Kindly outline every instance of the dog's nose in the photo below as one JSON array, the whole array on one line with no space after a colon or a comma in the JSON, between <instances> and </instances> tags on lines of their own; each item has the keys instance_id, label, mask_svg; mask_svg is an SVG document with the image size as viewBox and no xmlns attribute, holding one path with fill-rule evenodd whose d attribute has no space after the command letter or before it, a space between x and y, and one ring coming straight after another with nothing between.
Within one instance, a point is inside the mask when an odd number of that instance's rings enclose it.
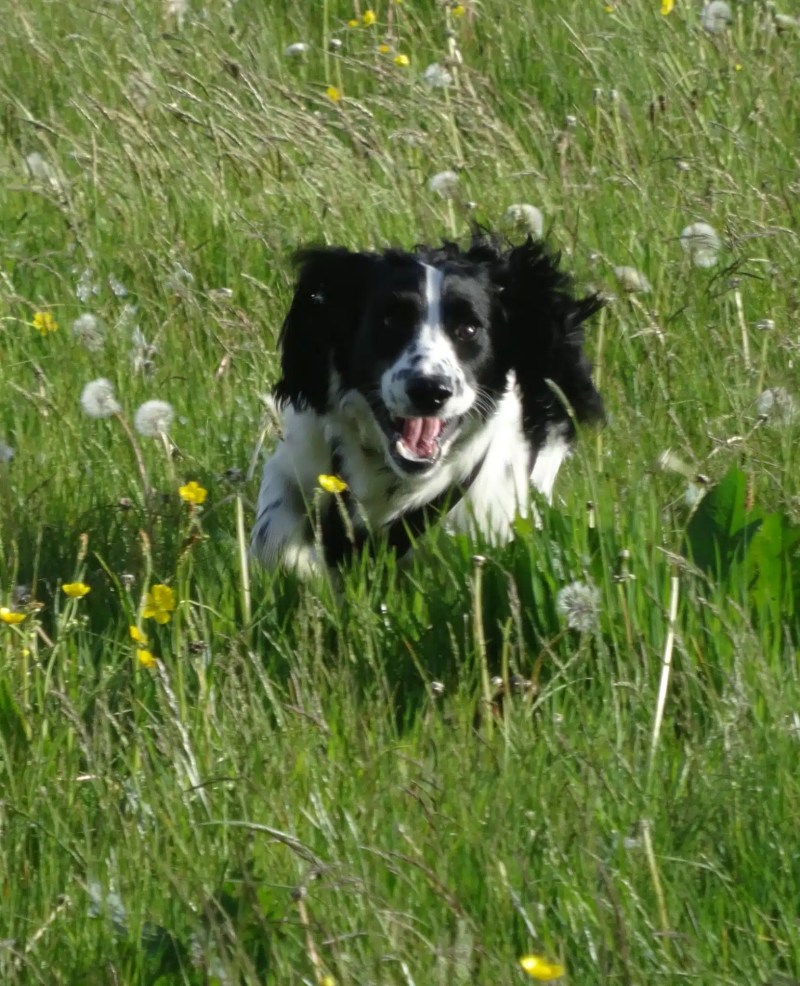
<instances>
[{"instance_id":1,"label":"dog's nose","mask_svg":"<svg viewBox=\"0 0 800 986\"><path fill-rule=\"evenodd\" d=\"M431 415L440 408L453 394L452 386L446 377L416 377L409 380L406 385L406 392L414 407L422 413Z\"/></svg>"}]
</instances>

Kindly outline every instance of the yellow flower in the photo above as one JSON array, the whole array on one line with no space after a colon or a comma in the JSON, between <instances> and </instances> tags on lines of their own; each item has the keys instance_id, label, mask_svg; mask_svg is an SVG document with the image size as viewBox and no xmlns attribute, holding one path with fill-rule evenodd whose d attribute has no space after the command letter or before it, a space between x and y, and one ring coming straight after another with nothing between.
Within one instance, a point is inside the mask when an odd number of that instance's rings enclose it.
<instances>
[{"instance_id":1,"label":"yellow flower","mask_svg":"<svg viewBox=\"0 0 800 986\"><path fill-rule=\"evenodd\" d=\"M460 17L464 15L466 9L464 5L459 3L452 8L452 15L456 17Z\"/></svg>"},{"instance_id":2,"label":"yellow flower","mask_svg":"<svg viewBox=\"0 0 800 986\"><path fill-rule=\"evenodd\" d=\"M539 955L533 954L523 956L519 960L519 964L526 973L533 978L542 981L549 981L557 979L563 976L565 972L564 968L561 964L551 962Z\"/></svg>"},{"instance_id":3,"label":"yellow flower","mask_svg":"<svg viewBox=\"0 0 800 986\"><path fill-rule=\"evenodd\" d=\"M175 599L173 589L160 583L152 587L151 591L146 594L142 612L142 616L147 619L152 619L161 624L166 624L170 620L172 612L175 608Z\"/></svg>"},{"instance_id":4,"label":"yellow flower","mask_svg":"<svg viewBox=\"0 0 800 986\"><path fill-rule=\"evenodd\" d=\"M340 101L342 94L340 90L336 87L331 85L326 88L325 93L328 99L335 103Z\"/></svg>"},{"instance_id":5,"label":"yellow flower","mask_svg":"<svg viewBox=\"0 0 800 986\"><path fill-rule=\"evenodd\" d=\"M137 643L147 646L148 641L147 637L136 625L131 625L129 628L129 634L131 639Z\"/></svg>"},{"instance_id":6,"label":"yellow flower","mask_svg":"<svg viewBox=\"0 0 800 986\"><path fill-rule=\"evenodd\" d=\"M338 477L333 475L320 474L318 477L319 486L326 492L337 494L346 491L348 487L347 483Z\"/></svg>"},{"instance_id":7,"label":"yellow flower","mask_svg":"<svg viewBox=\"0 0 800 986\"><path fill-rule=\"evenodd\" d=\"M398 54L393 60L395 65L402 67L407 67L410 63L409 57L405 54Z\"/></svg>"},{"instance_id":8,"label":"yellow flower","mask_svg":"<svg viewBox=\"0 0 800 986\"><path fill-rule=\"evenodd\" d=\"M356 28L359 27L360 23L357 19L353 18L355 19L350 19L347 23L348 27L352 28Z\"/></svg>"},{"instance_id":9,"label":"yellow flower","mask_svg":"<svg viewBox=\"0 0 800 986\"><path fill-rule=\"evenodd\" d=\"M13 611L6 607L0 607L0 621L12 625L18 624L25 620L27 614Z\"/></svg>"},{"instance_id":10,"label":"yellow flower","mask_svg":"<svg viewBox=\"0 0 800 986\"><path fill-rule=\"evenodd\" d=\"M33 317L32 325L40 334L44 335L58 330L58 324L50 312L44 311L36 311Z\"/></svg>"},{"instance_id":11,"label":"yellow flower","mask_svg":"<svg viewBox=\"0 0 800 986\"><path fill-rule=\"evenodd\" d=\"M671 13L674 7L674 0L661 0L661 15L666 16Z\"/></svg>"},{"instance_id":12,"label":"yellow flower","mask_svg":"<svg viewBox=\"0 0 800 986\"><path fill-rule=\"evenodd\" d=\"M319 981L319 986L337 986L333 977L329 975L323 975Z\"/></svg>"},{"instance_id":13,"label":"yellow flower","mask_svg":"<svg viewBox=\"0 0 800 986\"><path fill-rule=\"evenodd\" d=\"M387 54L391 52L391 45L387 43L383 43L378 46L378 52L382 54Z\"/></svg>"},{"instance_id":14,"label":"yellow flower","mask_svg":"<svg viewBox=\"0 0 800 986\"><path fill-rule=\"evenodd\" d=\"M362 18L362 23L368 27L374 25L377 19L375 12L371 8L364 11Z\"/></svg>"},{"instance_id":15,"label":"yellow flower","mask_svg":"<svg viewBox=\"0 0 800 986\"><path fill-rule=\"evenodd\" d=\"M136 657L139 665L145 668L150 669L154 668L157 663L156 657L147 649L139 648L136 652Z\"/></svg>"},{"instance_id":16,"label":"yellow flower","mask_svg":"<svg viewBox=\"0 0 800 986\"><path fill-rule=\"evenodd\" d=\"M91 591L89 586L81 582L75 582L73 583L61 584L62 591L70 598L81 598L86 595Z\"/></svg>"},{"instance_id":17,"label":"yellow flower","mask_svg":"<svg viewBox=\"0 0 800 986\"><path fill-rule=\"evenodd\" d=\"M200 505L204 503L207 497L207 490L201 486L195 481L191 481L187 484L180 487L178 491L181 498L186 502L195 505Z\"/></svg>"}]
</instances>

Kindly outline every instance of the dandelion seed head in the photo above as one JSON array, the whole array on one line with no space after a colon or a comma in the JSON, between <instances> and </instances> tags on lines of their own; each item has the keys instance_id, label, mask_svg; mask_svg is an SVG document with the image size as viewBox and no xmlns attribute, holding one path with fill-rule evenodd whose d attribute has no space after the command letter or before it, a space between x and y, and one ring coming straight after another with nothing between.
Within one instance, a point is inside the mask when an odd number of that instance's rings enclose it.
<instances>
[{"instance_id":1,"label":"dandelion seed head","mask_svg":"<svg viewBox=\"0 0 800 986\"><path fill-rule=\"evenodd\" d=\"M622 290L628 293L638 293L645 294L651 291L652 287L647 277L641 272L634 267L626 266L619 266L614 268L614 274Z\"/></svg>"},{"instance_id":2,"label":"dandelion seed head","mask_svg":"<svg viewBox=\"0 0 800 986\"><path fill-rule=\"evenodd\" d=\"M108 418L121 412L121 407L115 397L114 388L111 382L104 378L99 378L86 384L80 396L80 403L83 410L89 417L99 419Z\"/></svg>"},{"instance_id":3,"label":"dandelion seed head","mask_svg":"<svg viewBox=\"0 0 800 986\"><path fill-rule=\"evenodd\" d=\"M88 350L92 352L100 351L103 347L105 341L103 327L99 319L91 313L84 313L74 320L72 326L72 333L76 340Z\"/></svg>"},{"instance_id":4,"label":"dandelion seed head","mask_svg":"<svg viewBox=\"0 0 800 986\"><path fill-rule=\"evenodd\" d=\"M535 206L525 203L517 203L509 206L505 212L505 221L521 232L525 232L537 239L542 238L544 226L543 212Z\"/></svg>"},{"instance_id":5,"label":"dandelion seed head","mask_svg":"<svg viewBox=\"0 0 800 986\"><path fill-rule=\"evenodd\" d=\"M684 492L682 498L685 507L692 511L698 505L701 499L705 496L706 491L700 484L689 482Z\"/></svg>"},{"instance_id":6,"label":"dandelion seed head","mask_svg":"<svg viewBox=\"0 0 800 986\"><path fill-rule=\"evenodd\" d=\"M108 285L115 296L120 298L128 296L128 290L122 282L112 274L110 274L107 279Z\"/></svg>"},{"instance_id":7,"label":"dandelion seed head","mask_svg":"<svg viewBox=\"0 0 800 986\"><path fill-rule=\"evenodd\" d=\"M44 185L48 185L52 188L57 190L61 188L61 182L56 171L53 167L41 153L35 151L25 156L25 166L30 178Z\"/></svg>"},{"instance_id":8,"label":"dandelion seed head","mask_svg":"<svg viewBox=\"0 0 800 986\"><path fill-rule=\"evenodd\" d=\"M455 171L447 170L438 173L431 177L428 183L428 187L431 192L440 196L445 199L454 198L459 186L459 176Z\"/></svg>"},{"instance_id":9,"label":"dandelion seed head","mask_svg":"<svg viewBox=\"0 0 800 986\"><path fill-rule=\"evenodd\" d=\"M81 272L75 288L75 294L80 301L85 304L94 296L98 295L100 290L99 286L94 279L94 273L90 268L86 268Z\"/></svg>"},{"instance_id":10,"label":"dandelion seed head","mask_svg":"<svg viewBox=\"0 0 800 986\"><path fill-rule=\"evenodd\" d=\"M1 439L0 440L0 464L9 463L14 457L14 450Z\"/></svg>"},{"instance_id":11,"label":"dandelion seed head","mask_svg":"<svg viewBox=\"0 0 800 986\"><path fill-rule=\"evenodd\" d=\"M127 75L126 80L125 93L133 106L138 112L143 113L153 101L156 87L152 73L144 72L132 72Z\"/></svg>"},{"instance_id":12,"label":"dandelion seed head","mask_svg":"<svg viewBox=\"0 0 800 986\"><path fill-rule=\"evenodd\" d=\"M557 610L564 619L569 628L581 632L589 632L596 629L599 617L600 599L599 590L594 586L579 581L575 581L564 587L558 592L556 603Z\"/></svg>"},{"instance_id":13,"label":"dandelion seed head","mask_svg":"<svg viewBox=\"0 0 800 986\"><path fill-rule=\"evenodd\" d=\"M782 31L794 31L800 29L800 18L790 15L778 13L773 13L774 24L779 33Z\"/></svg>"},{"instance_id":14,"label":"dandelion seed head","mask_svg":"<svg viewBox=\"0 0 800 986\"><path fill-rule=\"evenodd\" d=\"M172 269L165 279L164 284L166 289L173 294L183 297L188 297L192 286L195 280L193 273L186 268L177 260L173 260L172 265Z\"/></svg>"},{"instance_id":15,"label":"dandelion seed head","mask_svg":"<svg viewBox=\"0 0 800 986\"><path fill-rule=\"evenodd\" d=\"M164 0L164 8L165 16L175 20L178 29L182 29L189 6L188 0Z\"/></svg>"},{"instance_id":16,"label":"dandelion seed head","mask_svg":"<svg viewBox=\"0 0 800 986\"><path fill-rule=\"evenodd\" d=\"M157 348L154 343L148 341L138 324L133 327L131 335L133 344L130 355L131 362L134 372L140 372L146 375L151 371L154 365L154 358L157 353ZM133 308L134 315L136 310L131 306L125 306Z\"/></svg>"},{"instance_id":17,"label":"dandelion seed head","mask_svg":"<svg viewBox=\"0 0 800 986\"><path fill-rule=\"evenodd\" d=\"M759 416L768 420L775 425L787 425L792 423L796 420L798 413L797 402L785 388L777 387L764 390L756 400L756 409Z\"/></svg>"},{"instance_id":18,"label":"dandelion seed head","mask_svg":"<svg viewBox=\"0 0 800 986\"><path fill-rule=\"evenodd\" d=\"M143 436L156 438L167 434L176 414L171 404L162 400L154 399L145 402L136 410L134 418L134 425L137 431Z\"/></svg>"},{"instance_id":19,"label":"dandelion seed head","mask_svg":"<svg viewBox=\"0 0 800 986\"><path fill-rule=\"evenodd\" d=\"M422 75L423 82L432 89L446 88L452 85L453 81L453 76L446 68L439 63L435 62L427 66Z\"/></svg>"},{"instance_id":20,"label":"dandelion seed head","mask_svg":"<svg viewBox=\"0 0 800 986\"><path fill-rule=\"evenodd\" d=\"M680 242L683 249L689 256L695 266L703 268L709 268L716 265L721 247L721 241L716 231L710 224L703 222L695 222L685 227L680 233Z\"/></svg>"},{"instance_id":21,"label":"dandelion seed head","mask_svg":"<svg viewBox=\"0 0 800 986\"><path fill-rule=\"evenodd\" d=\"M284 56L291 58L299 58L304 56L310 49L310 45L305 42L297 42L290 44L284 48Z\"/></svg>"},{"instance_id":22,"label":"dandelion seed head","mask_svg":"<svg viewBox=\"0 0 800 986\"><path fill-rule=\"evenodd\" d=\"M731 9L728 3L723 0L711 0L711 2L706 3L701 14L701 25L706 32L713 34L721 33L725 31L733 19Z\"/></svg>"}]
</instances>

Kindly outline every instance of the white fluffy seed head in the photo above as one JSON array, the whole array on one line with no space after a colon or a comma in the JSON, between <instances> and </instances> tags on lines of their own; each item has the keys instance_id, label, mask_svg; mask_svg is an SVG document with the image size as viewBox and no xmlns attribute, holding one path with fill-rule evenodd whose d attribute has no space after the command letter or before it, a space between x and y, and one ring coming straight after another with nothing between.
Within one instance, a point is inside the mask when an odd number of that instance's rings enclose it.
<instances>
[{"instance_id":1,"label":"white fluffy seed head","mask_svg":"<svg viewBox=\"0 0 800 986\"><path fill-rule=\"evenodd\" d=\"M634 267L626 266L619 266L614 268L614 274L622 290L630 294L635 293L647 294L651 291L652 287L647 277L641 272Z\"/></svg>"},{"instance_id":2,"label":"white fluffy seed head","mask_svg":"<svg viewBox=\"0 0 800 986\"><path fill-rule=\"evenodd\" d=\"M116 415L121 411L121 407L116 399L112 383L104 378L99 378L86 384L81 394L80 403L83 410L89 417L99 419L106 418Z\"/></svg>"},{"instance_id":3,"label":"white fluffy seed head","mask_svg":"<svg viewBox=\"0 0 800 986\"><path fill-rule=\"evenodd\" d=\"M308 52L310 45L305 42L296 42L291 44L290 44L284 48L284 56L292 58L302 57Z\"/></svg>"},{"instance_id":4,"label":"white fluffy seed head","mask_svg":"<svg viewBox=\"0 0 800 986\"><path fill-rule=\"evenodd\" d=\"M445 199L449 199L454 198L457 192L459 184L459 177L457 173L451 170L447 170L436 174L430 179L428 184L429 190Z\"/></svg>"},{"instance_id":5,"label":"white fluffy seed head","mask_svg":"<svg viewBox=\"0 0 800 986\"><path fill-rule=\"evenodd\" d=\"M157 399L144 402L136 411L134 418L134 425L137 431L144 436L156 438L167 434L174 418L174 410L170 403Z\"/></svg>"},{"instance_id":6,"label":"white fluffy seed head","mask_svg":"<svg viewBox=\"0 0 800 986\"><path fill-rule=\"evenodd\" d=\"M453 76L445 67L438 63L432 63L424 71L422 77L423 81L432 89L443 88L449 87L453 82Z\"/></svg>"},{"instance_id":7,"label":"white fluffy seed head","mask_svg":"<svg viewBox=\"0 0 800 986\"><path fill-rule=\"evenodd\" d=\"M73 321L72 328L72 333L76 340L88 350L94 352L101 350L104 344L104 333L102 324L96 316L90 313L85 313Z\"/></svg>"},{"instance_id":8,"label":"white fluffy seed head","mask_svg":"<svg viewBox=\"0 0 800 986\"><path fill-rule=\"evenodd\" d=\"M715 229L710 224L703 222L695 222L685 227L680 234L680 242L683 249L689 256L694 265L703 268L709 268L715 266L718 260L721 247L721 240Z\"/></svg>"},{"instance_id":9,"label":"white fluffy seed head","mask_svg":"<svg viewBox=\"0 0 800 986\"><path fill-rule=\"evenodd\" d=\"M517 203L509 206L505 213L505 219L508 224L514 226L518 231L528 233L538 240L542 237L544 228L543 214L540 209L530 204L524 203Z\"/></svg>"},{"instance_id":10,"label":"white fluffy seed head","mask_svg":"<svg viewBox=\"0 0 800 986\"><path fill-rule=\"evenodd\" d=\"M732 19L732 13L729 4L723 0L711 0L711 2L706 3L701 14L701 25L706 32L713 34L721 33L725 31Z\"/></svg>"},{"instance_id":11,"label":"white fluffy seed head","mask_svg":"<svg viewBox=\"0 0 800 986\"><path fill-rule=\"evenodd\" d=\"M778 426L791 424L797 419L798 413L797 403L789 392L784 388L778 387L765 390L758 397L756 401L756 409L759 416Z\"/></svg>"},{"instance_id":12,"label":"white fluffy seed head","mask_svg":"<svg viewBox=\"0 0 800 986\"><path fill-rule=\"evenodd\" d=\"M599 590L594 586L576 581L564 587L558 592L556 603L557 610L564 619L568 628L581 632L589 632L596 629L599 621L600 597Z\"/></svg>"}]
</instances>

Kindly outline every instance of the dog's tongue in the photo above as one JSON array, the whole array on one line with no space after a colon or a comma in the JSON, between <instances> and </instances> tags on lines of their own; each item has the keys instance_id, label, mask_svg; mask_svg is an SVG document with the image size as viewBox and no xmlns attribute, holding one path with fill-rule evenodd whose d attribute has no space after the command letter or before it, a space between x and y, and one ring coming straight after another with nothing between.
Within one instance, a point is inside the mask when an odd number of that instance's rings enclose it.
<instances>
[{"instance_id":1,"label":"dog's tongue","mask_svg":"<svg viewBox=\"0 0 800 986\"><path fill-rule=\"evenodd\" d=\"M442 430L444 423L440 418L410 418L403 420L401 437L403 445L414 456L420 458L430 458L436 453L436 441Z\"/></svg>"}]
</instances>

